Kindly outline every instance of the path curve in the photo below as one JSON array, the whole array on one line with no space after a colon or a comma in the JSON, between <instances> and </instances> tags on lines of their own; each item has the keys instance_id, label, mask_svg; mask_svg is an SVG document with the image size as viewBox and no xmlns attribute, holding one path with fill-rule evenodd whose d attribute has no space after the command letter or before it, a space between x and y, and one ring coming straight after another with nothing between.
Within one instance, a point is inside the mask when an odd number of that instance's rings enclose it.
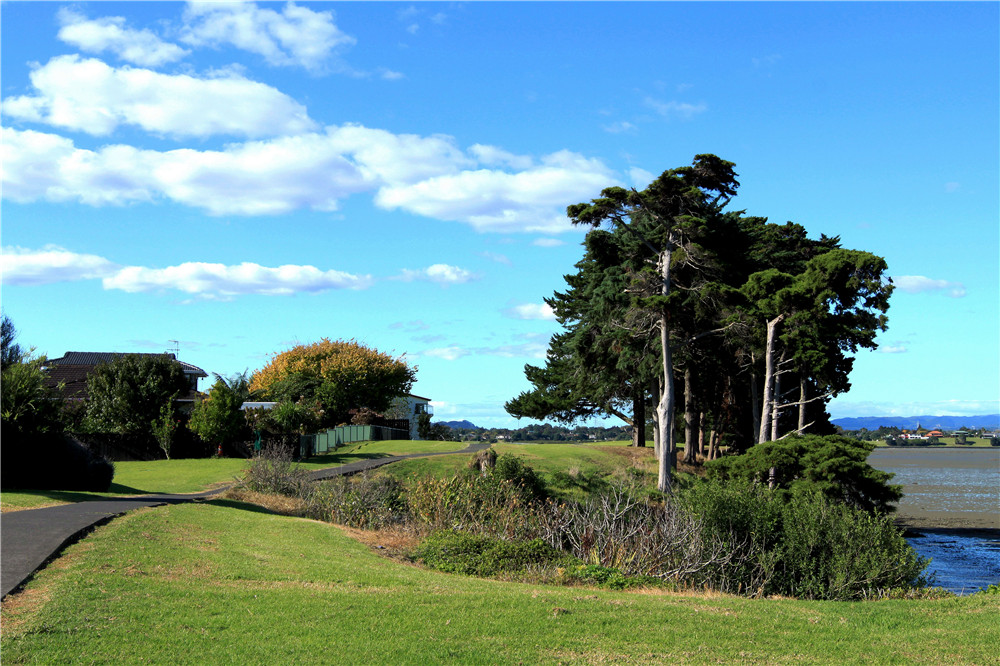
<instances>
[{"instance_id":1,"label":"path curve","mask_svg":"<svg viewBox=\"0 0 1000 666\"><path fill-rule=\"evenodd\" d=\"M188 502L218 495L232 486L228 485L221 488L190 494L156 494L89 501L44 508L16 511L0 514L0 599L21 587L38 571L60 554L64 548L80 539L94 527L108 522L115 517L136 509ZM460 453L475 453L490 447L490 443L474 443L459 451L419 453L362 460L335 467L310 472L313 481L362 472L406 459Z\"/></svg>"}]
</instances>

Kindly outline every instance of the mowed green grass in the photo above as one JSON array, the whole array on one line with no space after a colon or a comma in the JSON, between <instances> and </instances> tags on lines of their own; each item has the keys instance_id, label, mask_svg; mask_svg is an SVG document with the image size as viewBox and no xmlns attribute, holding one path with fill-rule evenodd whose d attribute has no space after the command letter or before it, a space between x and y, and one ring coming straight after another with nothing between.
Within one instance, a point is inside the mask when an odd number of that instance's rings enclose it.
<instances>
[{"instance_id":1,"label":"mowed green grass","mask_svg":"<svg viewBox=\"0 0 1000 666\"><path fill-rule=\"evenodd\" d=\"M543 478L550 489L567 498L582 499L600 483L616 479L623 479L625 470L636 470L645 477L646 483L655 483L656 464L652 448L636 449L629 447L629 441L593 443L494 443L493 447L498 455L509 454L520 458ZM402 461L380 470L379 474L386 474L402 480L422 478L426 476L445 477L454 475L467 467L471 458L467 454Z\"/></svg>"},{"instance_id":2,"label":"mowed green grass","mask_svg":"<svg viewBox=\"0 0 1000 666\"><path fill-rule=\"evenodd\" d=\"M98 493L39 489L35 490L3 491L0 495L0 500L5 510L35 508L82 501L98 500L113 496L159 493L194 493L233 482L243 474L248 460L233 458L205 458L146 461L130 461L116 462L114 480L108 492ZM400 440L375 442L363 442L346 446L333 453L315 457L298 464L302 467L310 470L341 465L361 459L413 453L460 450L466 445L454 442L435 442Z\"/></svg>"},{"instance_id":3,"label":"mowed green grass","mask_svg":"<svg viewBox=\"0 0 1000 666\"><path fill-rule=\"evenodd\" d=\"M99 663L208 664L465 664L866 663L987 664L1000 658L1000 597L983 595L930 601L818 602L624 592L492 581L434 572L385 559L332 525L263 513L250 505L220 500L132 512L102 527L35 576L23 592L3 603L3 664Z\"/></svg>"}]
</instances>

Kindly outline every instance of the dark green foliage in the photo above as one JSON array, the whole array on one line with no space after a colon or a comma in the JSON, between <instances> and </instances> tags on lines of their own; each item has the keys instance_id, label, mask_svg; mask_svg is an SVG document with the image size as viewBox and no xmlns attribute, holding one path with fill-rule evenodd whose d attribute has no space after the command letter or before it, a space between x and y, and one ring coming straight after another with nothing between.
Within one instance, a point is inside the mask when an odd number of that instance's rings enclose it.
<instances>
[{"instance_id":1,"label":"dark green foliage","mask_svg":"<svg viewBox=\"0 0 1000 666\"><path fill-rule=\"evenodd\" d=\"M876 444L835 435L826 436L807 435L790 437L783 440L758 444L742 455L725 457L705 464L710 479L756 482L768 486L772 468L776 487L779 491L815 490L833 499L867 511L890 512L894 510L892 504L902 497L901 486L889 484L893 475L876 469L867 464L867 459Z\"/></svg>"},{"instance_id":2,"label":"dark green foliage","mask_svg":"<svg viewBox=\"0 0 1000 666\"><path fill-rule=\"evenodd\" d=\"M663 585L663 581L647 576L634 576L625 575L619 569L592 564L579 566L567 572L569 578L585 583L616 590L621 590L639 587L659 587Z\"/></svg>"},{"instance_id":3,"label":"dark green foliage","mask_svg":"<svg viewBox=\"0 0 1000 666\"><path fill-rule=\"evenodd\" d=\"M407 522L408 516L408 507L403 495L403 488L400 482L390 477L361 475L343 476L315 484L305 495L307 504L306 513L308 517L362 529L382 529Z\"/></svg>"},{"instance_id":4,"label":"dark green foliage","mask_svg":"<svg viewBox=\"0 0 1000 666\"><path fill-rule=\"evenodd\" d=\"M17 488L55 490L80 490L102 492L109 490L114 474L114 464L94 452L70 436L54 432L43 432L30 436L4 437L0 467L0 484L6 490Z\"/></svg>"},{"instance_id":5,"label":"dark green foliage","mask_svg":"<svg viewBox=\"0 0 1000 666\"><path fill-rule=\"evenodd\" d=\"M240 408L244 400L243 396L219 376L206 399L200 400L193 410L187 427L204 441L214 447L227 444L231 442L248 438L249 434L245 417Z\"/></svg>"},{"instance_id":6,"label":"dark green foliage","mask_svg":"<svg viewBox=\"0 0 1000 666\"><path fill-rule=\"evenodd\" d=\"M0 369L5 370L10 366L16 363L20 363L29 353L15 342L18 334L12 321L8 316L4 315L0 321Z\"/></svg>"},{"instance_id":7,"label":"dark green foliage","mask_svg":"<svg viewBox=\"0 0 1000 666\"><path fill-rule=\"evenodd\" d=\"M0 416L2 416L2 436L4 440L4 447L15 446L15 440L29 438L43 433L58 432L62 431L61 414L62 401L56 392L46 386L46 374L42 369L45 358L29 360L22 357L17 361L4 368L0 374L0 383L2 387L0 394Z\"/></svg>"},{"instance_id":8,"label":"dark green foliage","mask_svg":"<svg viewBox=\"0 0 1000 666\"><path fill-rule=\"evenodd\" d=\"M504 454L498 456L494 465L488 475L495 483L506 483L517 489L528 501L542 501L548 497L544 482L531 467L526 464L518 457L511 454Z\"/></svg>"},{"instance_id":9,"label":"dark green foliage","mask_svg":"<svg viewBox=\"0 0 1000 666\"><path fill-rule=\"evenodd\" d=\"M89 432L134 433L149 432L153 422L160 418L161 409L164 404L188 392L190 386L179 363L166 355L159 356L126 354L110 362L97 366L88 377L88 399L83 425Z\"/></svg>"},{"instance_id":10,"label":"dark green foliage","mask_svg":"<svg viewBox=\"0 0 1000 666\"><path fill-rule=\"evenodd\" d=\"M558 567L571 566L580 562L574 558L546 544L540 539L513 542L454 530L441 530L433 533L421 543L414 553L414 557L423 561L427 566L447 572L488 577L516 574L544 567Z\"/></svg>"},{"instance_id":11,"label":"dark green foliage","mask_svg":"<svg viewBox=\"0 0 1000 666\"><path fill-rule=\"evenodd\" d=\"M718 482L706 481L683 491L680 500L701 519L705 536L723 540L733 557L730 565L718 567L709 572L709 586L722 591L753 596L782 595L813 599L859 599L882 595L893 589L907 589L926 585L921 575L928 562L913 551L889 517L883 514L874 514L831 500L820 492L800 487L784 493L770 491L764 486L743 481Z\"/></svg>"}]
</instances>

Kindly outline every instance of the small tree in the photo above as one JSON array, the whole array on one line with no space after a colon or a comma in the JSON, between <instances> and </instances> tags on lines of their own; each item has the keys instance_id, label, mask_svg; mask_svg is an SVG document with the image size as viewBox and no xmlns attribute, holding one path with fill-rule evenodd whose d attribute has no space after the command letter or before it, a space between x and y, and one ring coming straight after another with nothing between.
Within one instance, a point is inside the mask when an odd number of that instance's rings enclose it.
<instances>
[{"instance_id":1,"label":"small tree","mask_svg":"<svg viewBox=\"0 0 1000 666\"><path fill-rule=\"evenodd\" d=\"M189 391L189 384L179 363L167 355L142 355L130 354L121 356L110 362L97 366L88 378L88 400L83 424L85 429L94 432L133 433L148 433L151 424L160 418L164 404Z\"/></svg>"},{"instance_id":2,"label":"small tree","mask_svg":"<svg viewBox=\"0 0 1000 666\"><path fill-rule=\"evenodd\" d=\"M221 446L240 439L247 429L247 422L241 410L243 399L231 385L220 376L216 381L206 398L198 402L192 412L187 427L201 439L213 447Z\"/></svg>"},{"instance_id":3,"label":"small tree","mask_svg":"<svg viewBox=\"0 0 1000 666\"><path fill-rule=\"evenodd\" d=\"M325 338L316 343L301 345L274 355L268 365L252 375L250 389L277 402L317 401L323 410L321 425L334 426L348 422L350 409L368 408L381 413L389 408L393 399L408 393L415 378L415 370L400 358L396 358L354 341L332 341Z\"/></svg>"},{"instance_id":4,"label":"small tree","mask_svg":"<svg viewBox=\"0 0 1000 666\"><path fill-rule=\"evenodd\" d=\"M163 404L158 417L151 422L151 429L160 447L164 452L169 461L174 435L178 426L178 422L174 413L173 404L173 398Z\"/></svg>"}]
</instances>

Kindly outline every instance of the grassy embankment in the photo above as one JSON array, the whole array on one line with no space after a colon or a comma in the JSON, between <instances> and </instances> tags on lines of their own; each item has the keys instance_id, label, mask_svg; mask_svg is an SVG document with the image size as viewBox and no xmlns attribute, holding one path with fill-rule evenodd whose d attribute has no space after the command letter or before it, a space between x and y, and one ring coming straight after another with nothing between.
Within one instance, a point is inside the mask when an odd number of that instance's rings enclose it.
<instances>
[{"instance_id":1,"label":"grassy embankment","mask_svg":"<svg viewBox=\"0 0 1000 666\"><path fill-rule=\"evenodd\" d=\"M206 458L147 461L127 461L115 463L115 475L110 491L102 493L53 490L28 490L6 491L0 493L0 508L4 511L37 508L75 502L99 500L110 497L160 493L194 493L231 483L242 474L247 464L247 460L230 458ZM363 442L342 447L337 452L314 457L298 464L304 468L312 470L341 465L358 460L403 454L459 450L466 446L460 443L395 440L378 442Z\"/></svg>"},{"instance_id":2,"label":"grassy embankment","mask_svg":"<svg viewBox=\"0 0 1000 666\"><path fill-rule=\"evenodd\" d=\"M2 652L4 664L45 663L271 664L276 663L583 663L997 663L1000 640L1000 595L913 601L813 602L780 599L752 600L714 595L620 592L484 580L426 570L384 558L334 525L263 513L255 506L224 500L136 511L100 528L36 576L23 592L3 604ZM391 535L375 535L374 545L390 543Z\"/></svg>"}]
</instances>

